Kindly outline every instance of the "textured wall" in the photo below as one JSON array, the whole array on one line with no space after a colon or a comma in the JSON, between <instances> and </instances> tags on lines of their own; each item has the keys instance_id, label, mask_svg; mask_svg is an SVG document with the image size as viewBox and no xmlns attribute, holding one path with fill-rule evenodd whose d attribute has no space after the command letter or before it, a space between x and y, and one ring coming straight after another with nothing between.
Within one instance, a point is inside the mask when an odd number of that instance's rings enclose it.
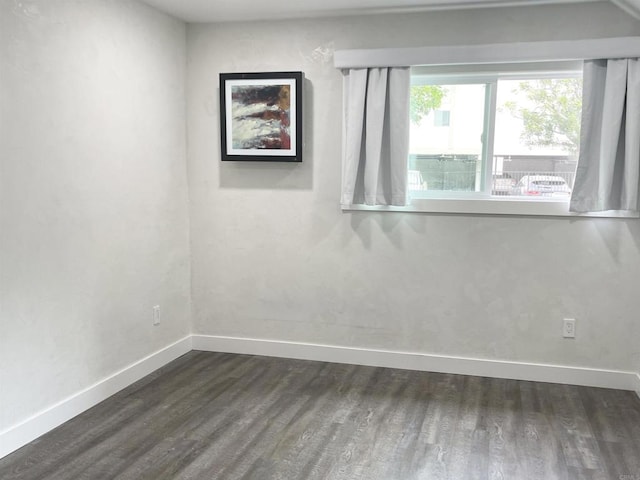
<instances>
[{"instance_id":1,"label":"textured wall","mask_svg":"<svg viewBox=\"0 0 640 480\"><path fill-rule=\"evenodd\" d=\"M333 49L569 39L640 34L640 24L610 4L598 3L579 6L514 8L320 20L188 26L188 156L191 208L193 322L195 333L271 339L625 370L637 367L638 344L629 334L640 309L637 285L640 275L640 221L634 220L498 217L368 213L342 213L338 207L341 170L341 74L332 67ZM220 163L218 113L218 73L226 72L300 70L306 72L305 157L301 165ZM567 315L578 318L576 341L561 339L561 319Z\"/></svg>"},{"instance_id":2,"label":"textured wall","mask_svg":"<svg viewBox=\"0 0 640 480\"><path fill-rule=\"evenodd\" d=\"M62 0L0 0L0 259L2 303L0 321L0 431L53 404L188 334L190 317L187 188L185 153L185 103L184 88L186 36L184 24L132 1ZM152 327L152 306L158 304L162 307L162 325Z\"/></svg>"}]
</instances>

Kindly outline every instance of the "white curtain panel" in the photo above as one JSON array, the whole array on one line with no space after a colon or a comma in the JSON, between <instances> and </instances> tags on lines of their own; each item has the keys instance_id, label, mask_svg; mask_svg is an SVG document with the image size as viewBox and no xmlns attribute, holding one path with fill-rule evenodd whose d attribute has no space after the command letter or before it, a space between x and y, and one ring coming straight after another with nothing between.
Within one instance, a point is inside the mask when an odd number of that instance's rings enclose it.
<instances>
[{"instance_id":1,"label":"white curtain panel","mask_svg":"<svg viewBox=\"0 0 640 480\"><path fill-rule=\"evenodd\" d=\"M344 71L344 101L343 167L341 204L346 207L355 204L404 206L407 201L407 170L409 135L409 105L410 69L403 67L395 68L375 68L351 69Z\"/></svg>"},{"instance_id":2,"label":"white curtain panel","mask_svg":"<svg viewBox=\"0 0 640 480\"><path fill-rule=\"evenodd\" d=\"M640 179L640 59L585 60L584 69L582 119L579 160L570 205L570 212L591 212L611 210L638 210L638 194Z\"/></svg>"}]
</instances>

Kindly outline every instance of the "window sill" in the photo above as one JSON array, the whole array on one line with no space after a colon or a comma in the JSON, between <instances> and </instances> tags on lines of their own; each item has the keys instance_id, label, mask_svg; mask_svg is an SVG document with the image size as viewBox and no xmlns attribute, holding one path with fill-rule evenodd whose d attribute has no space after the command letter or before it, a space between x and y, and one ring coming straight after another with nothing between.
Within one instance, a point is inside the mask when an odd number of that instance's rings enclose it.
<instances>
[{"instance_id":1,"label":"window sill","mask_svg":"<svg viewBox=\"0 0 640 480\"><path fill-rule=\"evenodd\" d=\"M579 213L569 212L569 203L564 201L550 201L542 200L532 201L496 198L486 199L421 199L411 199L409 206L391 206L343 205L341 210L346 211L406 212L411 213L473 214L484 215L500 215L562 217L593 217L616 218L640 218L640 212L632 211L614 211Z\"/></svg>"}]
</instances>

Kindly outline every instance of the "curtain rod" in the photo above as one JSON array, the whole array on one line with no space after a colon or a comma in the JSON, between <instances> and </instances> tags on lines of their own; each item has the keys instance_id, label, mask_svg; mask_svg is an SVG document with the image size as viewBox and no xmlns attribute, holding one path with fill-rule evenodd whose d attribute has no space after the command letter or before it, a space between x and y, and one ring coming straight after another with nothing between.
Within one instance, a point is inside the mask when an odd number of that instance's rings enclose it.
<instances>
[{"instance_id":1,"label":"curtain rod","mask_svg":"<svg viewBox=\"0 0 640 480\"><path fill-rule=\"evenodd\" d=\"M640 57L640 37L617 37L611 38L551 41L442 46L396 48L339 50L334 53L334 66L339 69L425 65L456 65L559 61L582 60L606 58L625 58Z\"/></svg>"}]
</instances>

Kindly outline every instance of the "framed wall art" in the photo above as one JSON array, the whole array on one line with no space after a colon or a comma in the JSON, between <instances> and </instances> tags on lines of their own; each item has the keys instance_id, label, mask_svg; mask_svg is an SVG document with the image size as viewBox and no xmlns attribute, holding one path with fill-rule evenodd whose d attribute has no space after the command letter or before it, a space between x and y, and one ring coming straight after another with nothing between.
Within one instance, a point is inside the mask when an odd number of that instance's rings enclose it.
<instances>
[{"instance_id":1,"label":"framed wall art","mask_svg":"<svg viewBox=\"0 0 640 480\"><path fill-rule=\"evenodd\" d=\"M222 161L275 161L302 162L302 94L303 72L275 72L273 73L220 73L220 113Z\"/></svg>"}]
</instances>

